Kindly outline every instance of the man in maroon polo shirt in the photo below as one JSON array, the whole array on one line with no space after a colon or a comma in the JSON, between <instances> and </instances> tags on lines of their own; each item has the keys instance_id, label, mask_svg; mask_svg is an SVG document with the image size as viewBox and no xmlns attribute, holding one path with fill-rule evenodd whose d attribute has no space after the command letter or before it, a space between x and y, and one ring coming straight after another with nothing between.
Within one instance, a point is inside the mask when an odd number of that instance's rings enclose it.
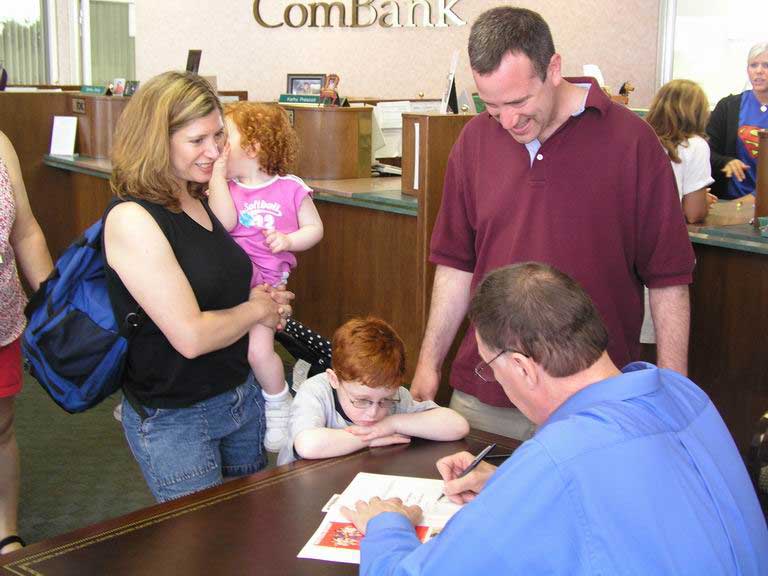
<instances>
[{"instance_id":1,"label":"man in maroon polo shirt","mask_svg":"<svg viewBox=\"0 0 768 576\"><path fill-rule=\"evenodd\" d=\"M650 288L651 310L656 332L659 365L686 374L689 322L688 284L692 281L693 257L669 161L651 128L631 111L611 101L591 78L563 78L549 28L539 14L522 8L501 7L487 11L473 24L469 41L469 57L478 92L488 108L467 124L452 150L446 172L442 205L431 240L431 261L437 265L429 318L411 391L416 399L432 399L437 391L442 363L465 314L475 286L493 269L516 262L535 261L547 262L578 280L595 302L609 332L609 356L620 367L639 356L639 334L643 316L643 284ZM450 381L454 391L451 407L463 413L473 427L525 440L533 433L533 425L510 404L499 386L490 386L473 373L479 360L473 328L469 328L453 364Z\"/></svg>"}]
</instances>

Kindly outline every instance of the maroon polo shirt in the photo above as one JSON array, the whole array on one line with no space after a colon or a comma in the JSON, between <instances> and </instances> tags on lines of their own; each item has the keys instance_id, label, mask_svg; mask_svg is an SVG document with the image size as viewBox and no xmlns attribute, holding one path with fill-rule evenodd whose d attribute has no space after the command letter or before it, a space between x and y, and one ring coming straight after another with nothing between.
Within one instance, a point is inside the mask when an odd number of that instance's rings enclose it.
<instances>
[{"instance_id":1,"label":"maroon polo shirt","mask_svg":"<svg viewBox=\"0 0 768 576\"><path fill-rule=\"evenodd\" d=\"M471 292L488 272L508 264L529 261L545 262L574 277L592 297L609 331L609 356L620 367L639 357L639 332L643 316L643 284L653 288L691 284L694 259L681 208L671 164L651 127L631 111L613 102L589 78L569 78L570 83L592 83L583 113L568 120L542 145L532 165L525 145L517 143L487 112L479 114L467 124L452 149L446 173L442 203L431 240L431 262L473 273ZM486 384L472 372L479 360L473 327L469 329L452 367L450 384L490 405L510 406L501 387Z\"/></svg>"}]
</instances>

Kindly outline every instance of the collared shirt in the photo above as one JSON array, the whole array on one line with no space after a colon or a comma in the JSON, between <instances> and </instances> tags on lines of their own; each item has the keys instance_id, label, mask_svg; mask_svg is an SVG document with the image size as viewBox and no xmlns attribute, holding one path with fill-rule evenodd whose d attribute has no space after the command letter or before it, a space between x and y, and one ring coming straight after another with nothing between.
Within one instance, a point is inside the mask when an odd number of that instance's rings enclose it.
<instances>
[{"instance_id":1,"label":"collared shirt","mask_svg":"<svg viewBox=\"0 0 768 576\"><path fill-rule=\"evenodd\" d=\"M570 118L542 143L531 165L529 151L487 113L480 113L466 125L452 150L446 172L442 203L431 239L431 262L472 273L471 291L492 270L513 263L536 261L547 263L574 277L594 301L609 332L608 353L619 367L639 357L639 335L644 313L642 284L655 288L689 284L692 280L693 256L669 158L649 125L626 108L611 102L599 87L591 85L583 113ZM487 385L472 372L479 360L473 328L469 328L451 369L450 385L492 406L510 406L500 387ZM588 79L569 79L582 84Z\"/></svg>"},{"instance_id":2,"label":"collared shirt","mask_svg":"<svg viewBox=\"0 0 768 576\"><path fill-rule=\"evenodd\" d=\"M436 538L421 546L405 517L389 512L370 520L362 546L361 575L565 574L571 575L674 574L768 575L768 529L745 467L723 422L707 395L689 380L676 373L642 363L627 365L622 374L588 386L560 406L529 441L525 442L493 476L479 496L457 513Z\"/></svg>"}]
</instances>

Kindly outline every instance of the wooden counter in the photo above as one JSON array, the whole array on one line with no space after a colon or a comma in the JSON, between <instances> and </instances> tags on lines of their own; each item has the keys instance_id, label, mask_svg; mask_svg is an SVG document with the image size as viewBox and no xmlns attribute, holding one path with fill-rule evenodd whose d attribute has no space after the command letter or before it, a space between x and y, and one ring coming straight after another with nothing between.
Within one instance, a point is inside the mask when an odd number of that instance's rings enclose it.
<instances>
[{"instance_id":1,"label":"wooden counter","mask_svg":"<svg viewBox=\"0 0 768 576\"><path fill-rule=\"evenodd\" d=\"M768 238L764 238L748 223L753 213L754 201L751 196L742 200L716 203L703 225L688 226L696 257L696 265L691 293L691 329L689 359L690 377L708 393L719 410L743 455L748 449L757 421L768 408L768 361L765 354L766 330L765 324L768 319Z\"/></svg>"}]
</instances>

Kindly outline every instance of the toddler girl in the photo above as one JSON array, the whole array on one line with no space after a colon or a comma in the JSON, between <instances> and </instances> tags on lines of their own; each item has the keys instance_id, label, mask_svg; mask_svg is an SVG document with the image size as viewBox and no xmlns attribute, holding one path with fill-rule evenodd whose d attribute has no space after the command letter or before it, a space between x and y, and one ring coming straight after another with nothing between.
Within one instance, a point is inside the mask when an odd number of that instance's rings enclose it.
<instances>
[{"instance_id":1,"label":"toddler girl","mask_svg":"<svg viewBox=\"0 0 768 576\"><path fill-rule=\"evenodd\" d=\"M284 110L278 106L248 102L239 102L225 106L224 111L229 140L214 167L209 190L210 207L226 229L250 257L253 265L252 287L265 284L273 287L286 283L291 269L296 265L295 251L308 250L324 236L322 222L311 198L311 189L299 178L288 173L295 163L298 147L298 139ZM257 325L250 331L248 358L251 367L262 388L266 403L267 431L264 444L268 451L278 452L286 435L292 398L285 381L282 361L274 350L274 331L262 325Z\"/></svg>"}]
</instances>

